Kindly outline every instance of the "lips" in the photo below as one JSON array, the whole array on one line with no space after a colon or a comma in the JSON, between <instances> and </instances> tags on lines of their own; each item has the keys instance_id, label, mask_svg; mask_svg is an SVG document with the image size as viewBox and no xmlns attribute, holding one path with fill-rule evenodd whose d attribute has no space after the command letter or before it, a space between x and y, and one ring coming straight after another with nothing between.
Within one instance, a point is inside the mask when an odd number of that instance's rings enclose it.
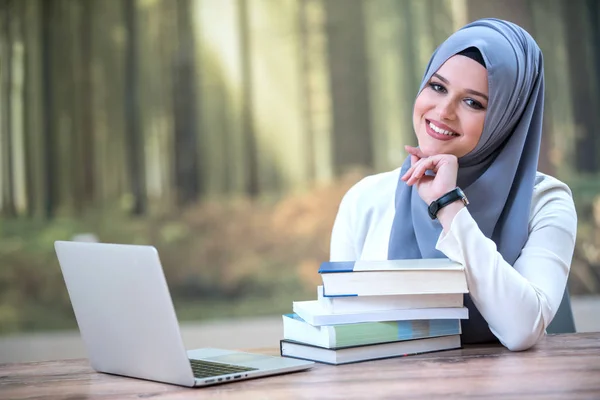
<instances>
[{"instance_id":1,"label":"lips","mask_svg":"<svg viewBox=\"0 0 600 400\"><path fill-rule=\"evenodd\" d=\"M449 129L450 128L443 124L431 121L426 119L425 121L425 125L428 135L438 140L447 141L460 136L459 134Z\"/></svg>"}]
</instances>

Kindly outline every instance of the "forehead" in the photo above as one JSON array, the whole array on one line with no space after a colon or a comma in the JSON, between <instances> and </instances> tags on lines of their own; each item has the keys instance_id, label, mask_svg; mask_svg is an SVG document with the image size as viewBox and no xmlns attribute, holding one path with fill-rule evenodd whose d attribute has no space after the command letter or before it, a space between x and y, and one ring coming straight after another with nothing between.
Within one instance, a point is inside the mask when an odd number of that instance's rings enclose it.
<instances>
[{"instance_id":1,"label":"forehead","mask_svg":"<svg viewBox=\"0 0 600 400\"><path fill-rule=\"evenodd\" d=\"M468 57L461 55L454 55L447 60L438 70L436 73L446 79L449 83L449 85L462 88L475 90L487 94L488 90L488 70L476 61Z\"/></svg>"}]
</instances>

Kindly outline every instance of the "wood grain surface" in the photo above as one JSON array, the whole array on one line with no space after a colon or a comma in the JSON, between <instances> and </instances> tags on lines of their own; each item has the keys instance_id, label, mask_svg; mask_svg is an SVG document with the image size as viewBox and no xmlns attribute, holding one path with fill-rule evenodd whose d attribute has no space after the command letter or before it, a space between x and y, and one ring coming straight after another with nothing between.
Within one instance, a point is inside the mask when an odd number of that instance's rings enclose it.
<instances>
[{"instance_id":1,"label":"wood grain surface","mask_svg":"<svg viewBox=\"0 0 600 400\"><path fill-rule=\"evenodd\" d=\"M511 352L500 346L466 346L462 349L376 361L337 366L319 364L307 371L231 383L203 388L189 388L93 372L86 359L0 365L0 399L122 399L145 398L183 399L192 398L289 399L294 398L317 399L342 399L403 398L426 399L436 398L567 399L600 399L600 333L580 333L565 335L551 335L544 338L532 349L522 352ZM268 354L277 354L277 348L253 350Z\"/></svg>"}]
</instances>

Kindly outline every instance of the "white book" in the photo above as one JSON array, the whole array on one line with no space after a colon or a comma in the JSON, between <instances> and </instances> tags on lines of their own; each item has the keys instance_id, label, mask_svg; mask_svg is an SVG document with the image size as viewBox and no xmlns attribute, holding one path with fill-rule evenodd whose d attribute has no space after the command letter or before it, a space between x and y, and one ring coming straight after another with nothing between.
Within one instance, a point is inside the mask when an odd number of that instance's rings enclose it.
<instances>
[{"instance_id":1,"label":"white book","mask_svg":"<svg viewBox=\"0 0 600 400\"><path fill-rule=\"evenodd\" d=\"M325 262L321 264L319 271L322 279L325 296L352 296L395 295L446 294L468 293L465 271L464 266L451 260L441 259L390 260L372 261L363 260L340 262Z\"/></svg>"},{"instance_id":2,"label":"white book","mask_svg":"<svg viewBox=\"0 0 600 400\"><path fill-rule=\"evenodd\" d=\"M368 312L359 312L340 314L333 314L315 299L311 301L297 301L293 302L293 311L305 321L314 326L344 324L366 322L392 321L409 320L440 319L468 319L468 309L464 307L440 308L406 309L399 309Z\"/></svg>"},{"instance_id":3,"label":"white book","mask_svg":"<svg viewBox=\"0 0 600 400\"><path fill-rule=\"evenodd\" d=\"M361 312L367 312L400 309L423 308L435 308L460 307L464 306L462 293L442 294L402 295L362 296L324 296L323 291L323 285L317 287L318 302L322 304L324 308L334 314L339 314Z\"/></svg>"}]
</instances>

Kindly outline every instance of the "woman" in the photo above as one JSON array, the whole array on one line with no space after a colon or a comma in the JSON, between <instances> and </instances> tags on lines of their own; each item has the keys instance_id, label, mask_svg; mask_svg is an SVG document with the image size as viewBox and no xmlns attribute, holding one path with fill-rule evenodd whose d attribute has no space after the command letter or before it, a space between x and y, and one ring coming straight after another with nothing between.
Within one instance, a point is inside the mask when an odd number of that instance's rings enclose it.
<instances>
[{"instance_id":1,"label":"woman","mask_svg":"<svg viewBox=\"0 0 600 400\"><path fill-rule=\"evenodd\" d=\"M482 19L469 24L452 35L435 51L428 65L414 106L413 123L419 148L405 146L409 156L400 169L367 177L352 187L343 198L333 227L330 256L332 261L425 258L446 257L465 265L469 294L464 300L470 311L469 320L463 321L463 343L499 341L511 350L523 350L532 346L544 335L558 308L564 292L575 244L577 216L569 188L557 179L537 172L537 167L542 129L544 89L543 59L540 49L528 33L513 23L496 19Z\"/></svg>"}]
</instances>

